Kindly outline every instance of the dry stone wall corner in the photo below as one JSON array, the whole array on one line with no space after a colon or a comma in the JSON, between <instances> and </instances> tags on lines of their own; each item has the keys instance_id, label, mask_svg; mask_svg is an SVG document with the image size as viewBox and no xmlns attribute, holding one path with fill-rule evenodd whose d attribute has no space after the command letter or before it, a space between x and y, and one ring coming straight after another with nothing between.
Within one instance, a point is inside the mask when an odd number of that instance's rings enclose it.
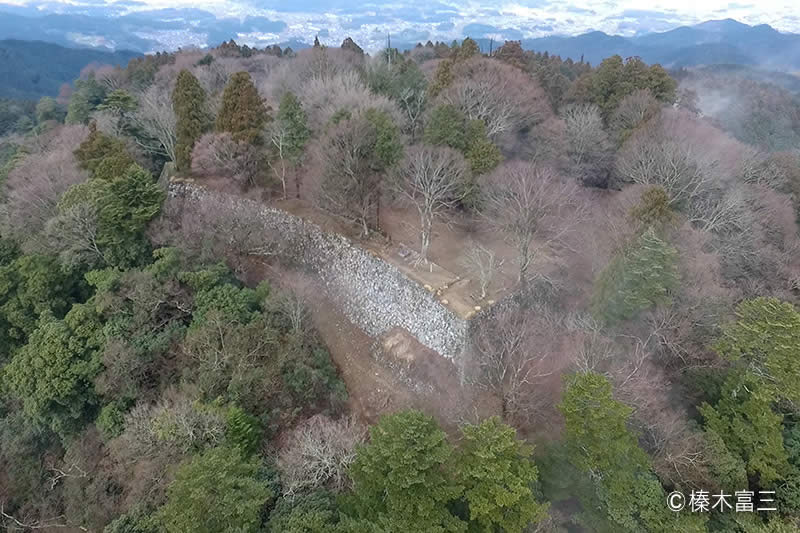
<instances>
[{"instance_id":1,"label":"dry stone wall corner","mask_svg":"<svg viewBox=\"0 0 800 533\"><path fill-rule=\"evenodd\" d=\"M351 321L373 336L378 336L395 327L402 327L425 346L447 358L458 362L467 346L467 337L470 330L469 321L460 317L443 305L423 286L406 276L394 266L362 248L342 235L327 232L314 223L279 209L266 206L244 198L209 190L192 183L171 181L168 191L168 203L179 212L192 209L219 210L232 208L259 220L265 232L265 239L282 239L282 248L288 259L315 274L326 288L328 295Z\"/></svg>"}]
</instances>

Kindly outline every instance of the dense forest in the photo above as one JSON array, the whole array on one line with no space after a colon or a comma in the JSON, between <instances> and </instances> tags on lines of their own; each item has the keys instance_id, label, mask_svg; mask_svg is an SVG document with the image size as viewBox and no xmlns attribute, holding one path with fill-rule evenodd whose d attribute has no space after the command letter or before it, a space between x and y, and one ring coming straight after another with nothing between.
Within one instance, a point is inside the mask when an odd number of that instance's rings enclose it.
<instances>
[{"instance_id":1,"label":"dense forest","mask_svg":"<svg viewBox=\"0 0 800 533\"><path fill-rule=\"evenodd\" d=\"M229 42L209 51L188 50L134 58L125 68L94 65L56 98L43 97L34 106L0 101L0 526L8 531L201 532L688 532L787 533L800 528L800 314L795 306L800 295L800 104L796 95L769 83L711 71L674 74L635 58L611 57L596 65L525 50L515 41L483 55L474 41L422 44L405 53L389 48L369 57L349 38L339 47L255 50ZM386 239L409 227L421 269L429 261L457 264L473 273L480 303L503 271L517 298L490 328L477 332L465 384L496 399L495 417L449 419L437 410L401 409L366 418L343 380L306 299L269 275L281 266L280 252L256 244L250 224L235 213L217 212L178 228L169 211L166 186L171 177L276 206L298 203L347 223L354 239ZM444 252L449 228L457 226L471 237L452 258ZM676 512L667 506L673 490L686 495L686 508ZM412 213L402 224L392 222L396 213Z\"/></svg>"}]
</instances>

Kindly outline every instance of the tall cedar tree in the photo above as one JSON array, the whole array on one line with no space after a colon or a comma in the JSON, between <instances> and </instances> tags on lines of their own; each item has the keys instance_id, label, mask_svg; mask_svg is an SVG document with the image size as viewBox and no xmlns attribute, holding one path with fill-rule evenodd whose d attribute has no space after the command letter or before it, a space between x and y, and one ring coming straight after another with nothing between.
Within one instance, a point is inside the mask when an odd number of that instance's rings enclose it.
<instances>
[{"instance_id":1,"label":"tall cedar tree","mask_svg":"<svg viewBox=\"0 0 800 533\"><path fill-rule=\"evenodd\" d=\"M219 132L228 132L232 134L235 140L247 142L253 144L260 144L262 140L261 133L266 123L271 119L265 106L254 85L248 72L238 72L231 77L224 90L221 107L216 122L216 127Z\"/></svg>"},{"instance_id":2,"label":"tall cedar tree","mask_svg":"<svg viewBox=\"0 0 800 533\"><path fill-rule=\"evenodd\" d=\"M211 126L211 120L206 109L206 94L196 77L185 69L179 73L172 96L173 105L177 120L176 127L176 162L177 170L183 172L189 170L191 166L191 153L195 143Z\"/></svg>"}]
</instances>

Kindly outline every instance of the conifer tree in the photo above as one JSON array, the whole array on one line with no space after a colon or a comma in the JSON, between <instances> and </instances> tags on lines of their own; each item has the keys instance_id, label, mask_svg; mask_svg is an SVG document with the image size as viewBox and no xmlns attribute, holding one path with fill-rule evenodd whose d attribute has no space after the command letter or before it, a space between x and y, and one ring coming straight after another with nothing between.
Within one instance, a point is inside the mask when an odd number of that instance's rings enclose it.
<instances>
[{"instance_id":1,"label":"conifer tree","mask_svg":"<svg viewBox=\"0 0 800 533\"><path fill-rule=\"evenodd\" d=\"M247 142L253 144L260 144L262 140L261 133L265 125L270 119L268 112L257 90L253 84L248 72L238 72L232 76L224 91L221 106L216 123L216 127L219 132L230 132L235 140Z\"/></svg>"},{"instance_id":2,"label":"conifer tree","mask_svg":"<svg viewBox=\"0 0 800 533\"><path fill-rule=\"evenodd\" d=\"M191 165L191 153L196 140L209 129L211 120L206 109L206 94L196 77L190 72L184 69L179 73L172 96L173 105L177 120L176 127L176 165L178 171L187 171Z\"/></svg>"},{"instance_id":3,"label":"conifer tree","mask_svg":"<svg viewBox=\"0 0 800 533\"><path fill-rule=\"evenodd\" d=\"M600 274L592 301L592 313L600 320L608 324L612 324L632 318L641 311L669 301L670 293L678 284L678 276L676 267L677 253L669 244L660 239L651 226L637 240L615 257L606 269Z\"/></svg>"}]
</instances>

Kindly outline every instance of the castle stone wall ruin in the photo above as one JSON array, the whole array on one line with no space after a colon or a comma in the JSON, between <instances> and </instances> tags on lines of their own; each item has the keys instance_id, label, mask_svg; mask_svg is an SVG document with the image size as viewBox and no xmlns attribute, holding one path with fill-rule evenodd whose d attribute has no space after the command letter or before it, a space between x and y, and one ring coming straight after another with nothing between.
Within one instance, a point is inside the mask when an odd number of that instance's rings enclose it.
<instances>
[{"instance_id":1,"label":"castle stone wall ruin","mask_svg":"<svg viewBox=\"0 0 800 533\"><path fill-rule=\"evenodd\" d=\"M279 209L267 206L255 201L232 195L206 189L190 182L171 181L168 190L168 209L174 212L184 210L215 210L219 212L236 212L263 227L265 242L279 240L281 256L311 272L323 283L330 299L338 304L345 315L368 334L377 337L396 327L404 328L423 345L451 360L458 361L467 347L471 321L459 316L436 299L435 295L416 281L409 278L395 266L341 235L325 231L314 223Z\"/></svg>"}]
</instances>

